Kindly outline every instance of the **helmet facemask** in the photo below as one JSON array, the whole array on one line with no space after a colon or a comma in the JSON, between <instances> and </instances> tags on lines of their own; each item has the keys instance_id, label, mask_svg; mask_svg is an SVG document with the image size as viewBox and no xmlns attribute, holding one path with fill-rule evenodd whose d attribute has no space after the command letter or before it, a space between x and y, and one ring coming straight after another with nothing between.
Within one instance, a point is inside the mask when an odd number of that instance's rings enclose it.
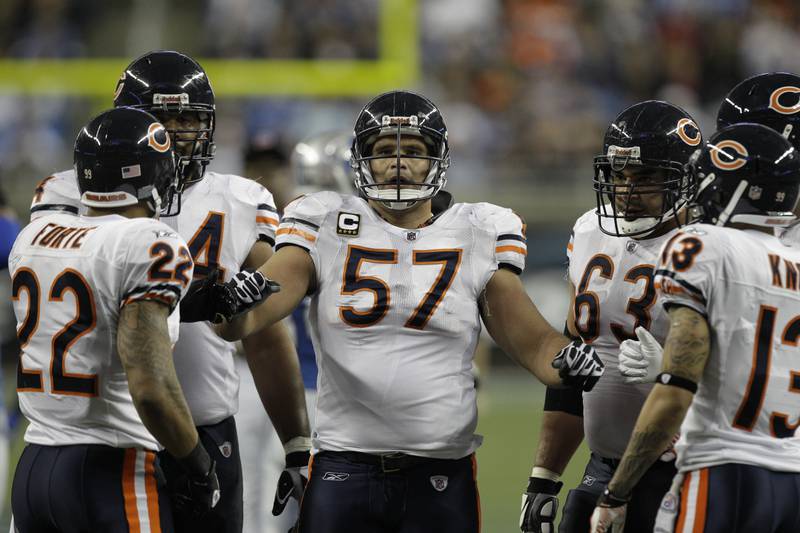
<instances>
[{"instance_id":1,"label":"helmet facemask","mask_svg":"<svg viewBox=\"0 0 800 533\"><path fill-rule=\"evenodd\" d=\"M163 216L175 216L180 213L182 192L190 185L202 180L207 166L213 158L215 153L215 145L213 141L214 125L214 113L204 109L198 109L193 106L169 105L163 104L162 106L151 110L165 125L171 123L167 130L175 147L176 163L178 178L167 197L161 197L165 200ZM199 126L194 128L173 125L182 117L189 114L194 115Z\"/></svg>"},{"instance_id":2,"label":"helmet facemask","mask_svg":"<svg viewBox=\"0 0 800 533\"><path fill-rule=\"evenodd\" d=\"M406 116L394 116L384 115L381 120L381 126L369 128L357 134L353 142L351 164L355 172L355 186L366 199L380 202L387 208L398 211L406 210L421 202L432 199L446 184L445 175L450 162L446 138L434 129L419 125L419 120L416 115ZM403 160L427 160L429 167L422 182L402 177ZM394 180L378 182L373 174L372 161L383 160L394 157L396 172ZM426 146L427 154L415 153L404 148L403 140L410 138L418 139ZM374 148L379 141L390 136L394 138L393 154L374 153Z\"/></svg>"},{"instance_id":3,"label":"helmet facemask","mask_svg":"<svg viewBox=\"0 0 800 533\"><path fill-rule=\"evenodd\" d=\"M641 160L635 148L622 148L610 146L607 155L596 157L594 161L594 188L597 200L597 213L601 231L607 234L620 237L645 238L667 223L674 222L676 226L682 225L679 215L693 198L694 189L692 175L686 172L683 165L675 161ZM661 202L654 202L658 196Z\"/></svg>"}]
</instances>

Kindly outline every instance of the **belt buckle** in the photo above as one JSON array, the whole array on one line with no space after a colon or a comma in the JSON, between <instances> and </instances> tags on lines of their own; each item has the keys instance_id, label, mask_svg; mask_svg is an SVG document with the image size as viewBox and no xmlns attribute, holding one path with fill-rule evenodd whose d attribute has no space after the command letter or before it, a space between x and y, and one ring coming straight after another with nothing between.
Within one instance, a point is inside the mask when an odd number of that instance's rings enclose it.
<instances>
[{"instance_id":1,"label":"belt buckle","mask_svg":"<svg viewBox=\"0 0 800 533\"><path fill-rule=\"evenodd\" d=\"M389 454L380 454L381 462L381 468L383 473L392 473L401 471L401 468L397 467L393 468L388 468L387 465L386 460L399 459L405 454L397 453L393 453Z\"/></svg>"}]
</instances>

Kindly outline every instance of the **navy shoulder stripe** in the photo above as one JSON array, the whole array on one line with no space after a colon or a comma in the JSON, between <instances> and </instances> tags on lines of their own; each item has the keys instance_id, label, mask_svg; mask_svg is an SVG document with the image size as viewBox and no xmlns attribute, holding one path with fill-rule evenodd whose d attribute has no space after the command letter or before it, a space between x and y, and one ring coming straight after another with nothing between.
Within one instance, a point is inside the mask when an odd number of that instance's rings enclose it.
<instances>
[{"instance_id":1,"label":"navy shoulder stripe","mask_svg":"<svg viewBox=\"0 0 800 533\"><path fill-rule=\"evenodd\" d=\"M526 243L526 238L516 234L501 234L503 235L498 235L497 239L498 241L505 240L514 240Z\"/></svg>"},{"instance_id":2,"label":"navy shoulder stripe","mask_svg":"<svg viewBox=\"0 0 800 533\"><path fill-rule=\"evenodd\" d=\"M287 222L292 223L297 223L305 225L317 231L319 230L319 226L309 221L292 217L284 217L281 221L282 224Z\"/></svg>"},{"instance_id":3,"label":"navy shoulder stripe","mask_svg":"<svg viewBox=\"0 0 800 533\"><path fill-rule=\"evenodd\" d=\"M268 204L258 204L257 206L257 210L263 210L270 211L276 213L277 213L277 209L274 207Z\"/></svg>"},{"instance_id":4,"label":"navy shoulder stripe","mask_svg":"<svg viewBox=\"0 0 800 533\"><path fill-rule=\"evenodd\" d=\"M31 207L30 212L32 213L40 211L57 211L68 212L76 215L79 213L79 209L74 206L66 204L44 204Z\"/></svg>"}]
</instances>

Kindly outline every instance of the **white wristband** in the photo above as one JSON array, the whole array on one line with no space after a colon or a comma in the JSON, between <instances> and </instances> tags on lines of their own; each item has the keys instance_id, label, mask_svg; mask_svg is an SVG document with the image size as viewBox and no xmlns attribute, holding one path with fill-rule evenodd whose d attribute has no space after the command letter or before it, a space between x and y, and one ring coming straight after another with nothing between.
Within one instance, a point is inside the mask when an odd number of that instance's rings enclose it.
<instances>
[{"instance_id":1,"label":"white wristband","mask_svg":"<svg viewBox=\"0 0 800 533\"><path fill-rule=\"evenodd\" d=\"M311 439L308 437L302 436L298 436L293 438L288 441L283 445L284 449L286 455L296 452L305 452L310 450L312 445Z\"/></svg>"},{"instance_id":2,"label":"white wristband","mask_svg":"<svg viewBox=\"0 0 800 533\"><path fill-rule=\"evenodd\" d=\"M560 475L554 472L542 467L534 466L531 472L531 477L546 479L554 482L558 482L560 478Z\"/></svg>"}]
</instances>

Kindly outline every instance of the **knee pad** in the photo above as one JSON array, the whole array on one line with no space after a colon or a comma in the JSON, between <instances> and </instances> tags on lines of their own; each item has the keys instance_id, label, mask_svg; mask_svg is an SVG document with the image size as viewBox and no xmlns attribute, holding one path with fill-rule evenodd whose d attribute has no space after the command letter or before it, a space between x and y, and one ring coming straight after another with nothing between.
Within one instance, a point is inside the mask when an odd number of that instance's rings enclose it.
<instances>
[{"instance_id":1,"label":"knee pad","mask_svg":"<svg viewBox=\"0 0 800 533\"><path fill-rule=\"evenodd\" d=\"M558 529L559 533L588 533L590 526L590 519L595 507L599 495L591 493L586 491L573 489L569 491L564 505L561 522Z\"/></svg>"}]
</instances>

